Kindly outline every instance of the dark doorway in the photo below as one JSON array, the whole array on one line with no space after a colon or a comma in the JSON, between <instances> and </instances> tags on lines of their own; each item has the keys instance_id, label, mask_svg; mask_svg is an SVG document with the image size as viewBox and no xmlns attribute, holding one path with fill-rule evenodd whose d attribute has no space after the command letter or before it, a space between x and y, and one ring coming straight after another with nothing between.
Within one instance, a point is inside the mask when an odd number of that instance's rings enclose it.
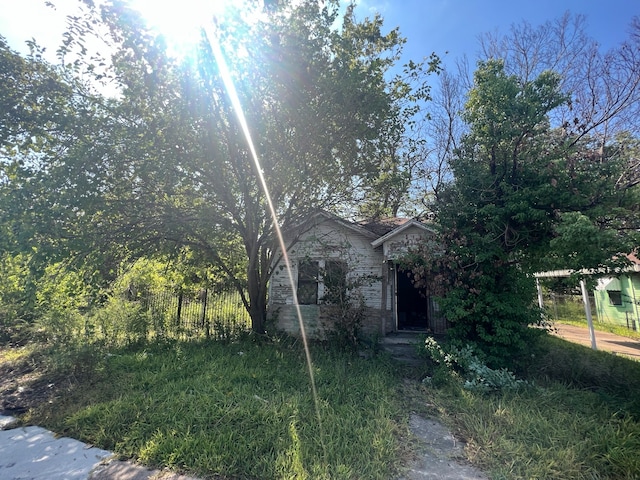
<instances>
[{"instance_id":1,"label":"dark doorway","mask_svg":"<svg viewBox=\"0 0 640 480\"><path fill-rule=\"evenodd\" d=\"M397 303L397 326L398 330L403 330L426 331L428 327L428 299L425 291L415 287L412 281L409 271L397 269L397 295L396 299Z\"/></svg>"}]
</instances>

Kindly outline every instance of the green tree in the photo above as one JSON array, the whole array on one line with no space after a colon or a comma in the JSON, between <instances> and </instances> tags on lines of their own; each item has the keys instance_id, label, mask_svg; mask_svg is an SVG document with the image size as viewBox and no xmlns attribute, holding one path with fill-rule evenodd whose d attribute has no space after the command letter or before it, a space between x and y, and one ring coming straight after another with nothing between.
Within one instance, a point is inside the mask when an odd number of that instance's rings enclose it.
<instances>
[{"instance_id":1,"label":"green tree","mask_svg":"<svg viewBox=\"0 0 640 480\"><path fill-rule=\"evenodd\" d=\"M479 63L463 115L469 128L450 162L454 178L441 189L436 206L438 221L442 230L442 246L421 255L434 261L420 265L416 270L419 277L432 280L440 289L443 313L451 323L450 336L460 343L470 342L479 346L493 364L508 362L527 351L539 330L528 328L540 320L540 313L534 305L535 289L530 275L544 266L567 267L567 255L582 268L601 266L628 247L612 224L597 223L605 218L604 206L611 205L615 193L613 186L616 172L621 172L619 161L594 162L588 145L583 147L567 132L550 128L549 114L569 99L560 91L560 76L551 72L544 72L529 82L521 83L516 76L506 74L501 60ZM572 237L580 229L589 233L589 242L598 248L562 250L553 240ZM573 237L573 246L580 243Z\"/></svg>"},{"instance_id":2,"label":"green tree","mask_svg":"<svg viewBox=\"0 0 640 480\"><path fill-rule=\"evenodd\" d=\"M569 100L549 112L551 126L562 128L579 150L597 163L615 161L615 148L619 143L618 136L627 132L631 138L638 137L638 110L640 103L640 21L638 17L630 18L629 35L625 41L607 51L587 34L587 17L566 13L558 18L536 25L524 21L513 25L505 32L494 31L479 36L479 60L486 61L499 59L504 62L505 73L516 77L520 85L527 85L545 71L553 71L560 76L560 90ZM426 157L424 169L431 172L431 181L423 193L427 200L437 195L442 181L446 181L451 174L448 163L467 130L461 119L467 96L473 85L471 70L465 58L455 64L458 68L443 72L433 93L434 101L430 102L429 112L433 120L428 124L427 143L430 153ZM630 161L625 178L632 177L638 166ZM616 188L620 194L623 188L620 183Z\"/></svg>"},{"instance_id":3,"label":"green tree","mask_svg":"<svg viewBox=\"0 0 640 480\"><path fill-rule=\"evenodd\" d=\"M26 200L13 216L28 216L34 228L30 238L44 236L73 254L91 252L95 256L136 255L185 249L203 265L215 267L226 274L241 293L256 332L264 331L267 288L276 249L274 229L248 148L207 41L185 59L171 58L163 39L144 27L142 20L125 2L113 1L94 8L89 1L88 17L74 19L62 53L70 52L99 26L107 27L113 51L110 67L99 74L100 80L112 79L119 94L112 98L90 97L91 117L70 132L71 141L56 156L44 151L37 161L15 172L5 187ZM272 3L258 20L237 10L217 26L220 45L226 56L260 157L262 169L283 229L295 224L315 209L347 210L377 171L376 159L386 140L379 135L397 114L394 95L384 75L397 58L402 41L395 30L383 35L381 17L356 22L350 5L338 28L339 3L309 1ZM81 57L72 65L80 73L100 70L89 57Z\"/></svg>"}]
</instances>

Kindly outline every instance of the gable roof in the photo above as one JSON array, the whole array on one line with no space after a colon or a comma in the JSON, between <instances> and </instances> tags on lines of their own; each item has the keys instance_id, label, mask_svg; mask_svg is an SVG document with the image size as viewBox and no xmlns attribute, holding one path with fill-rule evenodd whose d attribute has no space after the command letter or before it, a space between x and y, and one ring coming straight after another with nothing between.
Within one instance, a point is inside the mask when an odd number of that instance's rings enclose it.
<instances>
[{"instance_id":1,"label":"gable roof","mask_svg":"<svg viewBox=\"0 0 640 480\"><path fill-rule=\"evenodd\" d=\"M394 217L379 219L372 221L352 222L324 210L319 210L289 231L295 231L302 232L313 225L313 222L321 223L325 221L331 221L355 233L362 235L366 238L370 239L372 247L376 248L388 240L410 228L416 227L426 232L435 233L433 229L418 220L408 218Z\"/></svg>"},{"instance_id":2,"label":"gable roof","mask_svg":"<svg viewBox=\"0 0 640 480\"><path fill-rule=\"evenodd\" d=\"M379 237L385 235L391 231L401 226L412 219L407 218L395 217L389 217L387 218L382 218L374 220L369 220L358 222L362 227L374 233Z\"/></svg>"},{"instance_id":3,"label":"gable roof","mask_svg":"<svg viewBox=\"0 0 640 480\"><path fill-rule=\"evenodd\" d=\"M388 232L384 235L378 238L371 243L374 248L379 246L391 238L409 229L409 228L416 227L430 233L436 233L433 229L422 223L414 219L409 219L396 228Z\"/></svg>"},{"instance_id":4,"label":"gable roof","mask_svg":"<svg viewBox=\"0 0 640 480\"><path fill-rule=\"evenodd\" d=\"M321 210L314 214L302 224L307 225L311 222L319 217L332 221L346 228L347 229L371 239L376 239L379 235L369 230L358 224L351 222L329 212Z\"/></svg>"}]
</instances>

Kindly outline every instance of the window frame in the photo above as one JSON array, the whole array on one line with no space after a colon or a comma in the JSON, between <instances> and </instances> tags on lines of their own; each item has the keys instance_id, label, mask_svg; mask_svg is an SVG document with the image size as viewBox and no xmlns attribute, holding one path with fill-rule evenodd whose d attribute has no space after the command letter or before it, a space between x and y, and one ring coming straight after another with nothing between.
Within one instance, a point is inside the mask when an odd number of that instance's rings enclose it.
<instances>
[{"instance_id":1,"label":"window frame","mask_svg":"<svg viewBox=\"0 0 640 480\"><path fill-rule=\"evenodd\" d=\"M296 292L298 305L336 304L336 300L346 301L346 294L348 274L348 264L345 260L338 258L321 259L306 258L298 260ZM337 298L328 300L325 298L329 292L334 287L341 290ZM329 280L329 276L334 277L333 272L337 272L336 281Z\"/></svg>"},{"instance_id":2,"label":"window frame","mask_svg":"<svg viewBox=\"0 0 640 480\"><path fill-rule=\"evenodd\" d=\"M320 299L324 304L344 304L347 300L347 289L348 267L347 262L339 258L333 258L324 260L324 265L321 271L322 295Z\"/></svg>"},{"instance_id":3,"label":"window frame","mask_svg":"<svg viewBox=\"0 0 640 480\"><path fill-rule=\"evenodd\" d=\"M311 305L318 304L319 294L319 285L320 281L319 277L320 273L320 261L311 259L300 259L298 262L298 275L296 287L297 300L299 305Z\"/></svg>"},{"instance_id":4,"label":"window frame","mask_svg":"<svg viewBox=\"0 0 640 480\"><path fill-rule=\"evenodd\" d=\"M609 305L614 306L622 306L623 304L622 296L622 292L618 290L607 290L608 297L609 301Z\"/></svg>"}]
</instances>

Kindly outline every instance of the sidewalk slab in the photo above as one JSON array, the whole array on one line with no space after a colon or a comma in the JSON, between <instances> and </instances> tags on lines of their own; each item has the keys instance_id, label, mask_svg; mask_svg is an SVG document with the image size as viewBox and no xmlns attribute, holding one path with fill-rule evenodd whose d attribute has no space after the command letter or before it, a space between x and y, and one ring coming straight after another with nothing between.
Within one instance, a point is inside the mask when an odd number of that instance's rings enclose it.
<instances>
[{"instance_id":1,"label":"sidewalk slab","mask_svg":"<svg viewBox=\"0 0 640 480\"><path fill-rule=\"evenodd\" d=\"M86 479L91 471L101 462L112 456L111 452L86 445L80 441L64 437L56 438L51 432L40 427L32 426L0 431L0 478L4 479L27 480L59 480Z\"/></svg>"},{"instance_id":2,"label":"sidewalk slab","mask_svg":"<svg viewBox=\"0 0 640 480\"><path fill-rule=\"evenodd\" d=\"M433 418L424 418L416 414L411 414L409 421L409 426L412 433L419 439L423 449L418 459L410 464L408 472L399 480L489 480L483 472L464 461L464 443L456 439L443 424Z\"/></svg>"},{"instance_id":3,"label":"sidewalk slab","mask_svg":"<svg viewBox=\"0 0 640 480\"><path fill-rule=\"evenodd\" d=\"M77 440L64 437L55 437L53 433L40 427L33 426L12 428L19 422L15 417L0 415L0 480L177 480L198 480L197 478L166 471L155 470L130 462L117 460L112 452L93 447Z\"/></svg>"}]
</instances>

